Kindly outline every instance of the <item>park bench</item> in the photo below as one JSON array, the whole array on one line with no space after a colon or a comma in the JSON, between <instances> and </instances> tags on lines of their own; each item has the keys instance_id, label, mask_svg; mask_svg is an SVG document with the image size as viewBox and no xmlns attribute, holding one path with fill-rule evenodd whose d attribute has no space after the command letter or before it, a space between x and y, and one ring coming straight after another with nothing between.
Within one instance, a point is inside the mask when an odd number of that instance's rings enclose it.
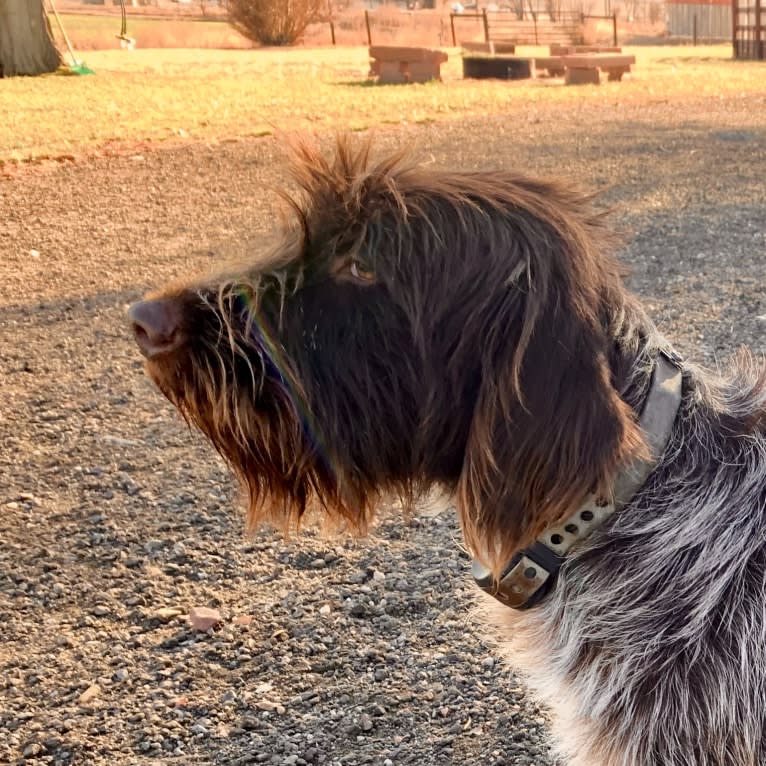
<instances>
[{"instance_id":1,"label":"park bench","mask_svg":"<svg viewBox=\"0 0 766 766\"><path fill-rule=\"evenodd\" d=\"M635 56L612 53L584 53L576 55L560 55L535 58L536 70L546 70L550 76L564 76L566 84L598 84L600 80L600 71L606 71L609 81L618 81L622 79L623 74L630 72L631 66L635 64Z\"/></svg>"},{"instance_id":2,"label":"park bench","mask_svg":"<svg viewBox=\"0 0 766 766\"><path fill-rule=\"evenodd\" d=\"M414 47L390 46L370 46L369 55L371 59L370 70L370 77L377 77L378 83L387 84L422 82L441 79L440 66L448 60L447 54L439 50Z\"/></svg>"},{"instance_id":3,"label":"park bench","mask_svg":"<svg viewBox=\"0 0 766 766\"><path fill-rule=\"evenodd\" d=\"M610 81L620 81L625 73L629 73L631 66L635 64L635 56L631 55L603 53L586 54L567 56L562 57L565 68L565 83L569 85L576 84L599 84L601 71L606 72Z\"/></svg>"}]
</instances>

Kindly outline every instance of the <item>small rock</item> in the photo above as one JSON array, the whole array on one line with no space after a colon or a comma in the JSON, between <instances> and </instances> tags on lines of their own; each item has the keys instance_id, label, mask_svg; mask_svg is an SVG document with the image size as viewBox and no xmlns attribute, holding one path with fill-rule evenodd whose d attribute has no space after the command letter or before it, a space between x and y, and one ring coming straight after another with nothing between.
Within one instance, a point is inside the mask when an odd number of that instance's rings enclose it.
<instances>
[{"instance_id":1,"label":"small rock","mask_svg":"<svg viewBox=\"0 0 766 766\"><path fill-rule=\"evenodd\" d=\"M102 617L106 616L110 614L110 609L106 605L100 604L94 607L92 611L93 616Z\"/></svg>"},{"instance_id":2,"label":"small rock","mask_svg":"<svg viewBox=\"0 0 766 766\"><path fill-rule=\"evenodd\" d=\"M151 614L151 618L166 622L170 621L174 618L183 614L183 609L172 607L161 607Z\"/></svg>"},{"instance_id":3,"label":"small rock","mask_svg":"<svg viewBox=\"0 0 766 766\"><path fill-rule=\"evenodd\" d=\"M192 607L189 612L189 619L191 624L196 630L204 632L209 630L222 623L223 619L219 611L216 609L205 607Z\"/></svg>"},{"instance_id":4,"label":"small rock","mask_svg":"<svg viewBox=\"0 0 766 766\"><path fill-rule=\"evenodd\" d=\"M34 258L38 258L40 257L40 253L38 250L34 249L30 249L29 252L30 257Z\"/></svg>"},{"instance_id":5,"label":"small rock","mask_svg":"<svg viewBox=\"0 0 766 766\"><path fill-rule=\"evenodd\" d=\"M28 743L24 748L22 754L24 758L36 756L41 752L42 748L38 743Z\"/></svg>"},{"instance_id":6,"label":"small rock","mask_svg":"<svg viewBox=\"0 0 766 766\"><path fill-rule=\"evenodd\" d=\"M379 570L374 570L372 574L372 580L376 582L384 582L386 578L385 573Z\"/></svg>"},{"instance_id":7,"label":"small rock","mask_svg":"<svg viewBox=\"0 0 766 766\"><path fill-rule=\"evenodd\" d=\"M255 705L259 710L270 712L275 712L280 715L284 714L286 710L284 706L280 704L266 699L256 701Z\"/></svg>"},{"instance_id":8,"label":"small rock","mask_svg":"<svg viewBox=\"0 0 766 766\"><path fill-rule=\"evenodd\" d=\"M238 615L233 620L234 624L241 626L247 626L251 624L253 620L252 615Z\"/></svg>"},{"instance_id":9,"label":"small rock","mask_svg":"<svg viewBox=\"0 0 766 766\"><path fill-rule=\"evenodd\" d=\"M111 446L122 447L138 447L142 445L138 442L111 435L101 435L100 438L103 442Z\"/></svg>"},{"instance_id":10,"label":"small rock","mask_svg":"<svg viewBox=\"0 0 766 766\"><path fill-rule=\"evenodd\" d=\"M200 724L195 724L190 727L190 732L196 736L203 737L208 733L207 728Z\"/></svg>"},{"instance_id":11,"label":"small rock","mask_svg":"<svg viewBox=\"0 0 766 766\"><path fill-rule=\"evenodd\" d=\"M384 681L387 676L386 670L382 668L377 668L374 673L374 677L375 681Z\"/></svg>"},{"instance_id":12,"label":"small rock","mask_svg":"<svg viewBox=\"0 0 766 766\"><path fill-rule=\"evenodd\" d=\"M486 669L491 669L495 666L495 661L493 657L488 657L483 660L482 659L481 665Z\"/></svg>"},{"instance_id":13,"label":"small rock","mask_svg":"<svg viewBox=\"0 0 766 766\"><path fill-rule=\"evenodd\" d=\"M92 684L81 694L78 700L79 704L86 704L88 703L100 695L101 689L98 684Z\"/></svg>"},{"instance_id":14,"label":"small rock","mask_svg":"<svg viewBox=\"0 0 766 766\"><path fill-rule=\"evenodd\" d=\"M363 714L360 719L360 724L363 731L368 731L372 730L373 726L373 722L370 716L366 714Z\"/></svg>"},{"instance_id":15,"label":"small rock","mask_svg":"<svg viewBox=\"0 0 766 766\"><path fill-rule=\"evenodd\" d=\"M114 680L119 683L123 682L127 679L129 675L127 670L123 668L119 668L121 669L116 670L113 676Z\"/></svg>"},{"instance_id":16,"label":"small rock","mask_svg":"<svg viewBox=\"0 0 766 766\"><path fill-rule=\"evenodd\" d=\"M326 604L319 608L319 614L325 616L329 615L331 612L331 607Z\"/></svg>"}]
</instances>

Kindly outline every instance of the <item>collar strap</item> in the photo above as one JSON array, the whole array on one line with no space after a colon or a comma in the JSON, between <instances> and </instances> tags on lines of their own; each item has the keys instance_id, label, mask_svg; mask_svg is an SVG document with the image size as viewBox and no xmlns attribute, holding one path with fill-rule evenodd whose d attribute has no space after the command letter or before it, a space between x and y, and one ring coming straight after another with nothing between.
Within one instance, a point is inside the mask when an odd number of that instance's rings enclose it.
<instances>
[{"instance_id":1,"label":"collar strap","mask_svg":"<svg viewBox=\"0 0 766 766\"><path fill-rule=\"evenodd\" d=\"M648 460L637 459L628 464L618 475L615 481L611 501L591 495L577 511L557 525L545 530L531 546L515 554L503 571L499 581L495 581L490 571L477 560L473 561L472 574L478 586L508 607L523 610L538 604L551 588L569 550L604 522L617 510L625 506L645 482L656 466L666 447L681 402L682 388L681 359L673 352L661 351L653 372L651 385L639 422L651 454Z\"/></svg>"}]
</instances>

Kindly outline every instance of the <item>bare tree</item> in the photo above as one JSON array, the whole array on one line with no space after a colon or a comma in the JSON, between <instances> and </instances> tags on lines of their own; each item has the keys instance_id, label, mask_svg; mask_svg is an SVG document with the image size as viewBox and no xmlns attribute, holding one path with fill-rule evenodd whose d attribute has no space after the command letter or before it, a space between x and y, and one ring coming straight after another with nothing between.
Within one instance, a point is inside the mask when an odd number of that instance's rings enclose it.
<instances>
[{"instance_id":1,"label":"bare tree","mask_svg":"<svg viewBox=\"0 0 766 766\"><path fill-rule=\"evenodd\" d=\"M61 59L53 41L50 26L41 0L0 0L0 77L7 77L19 75L37 75L54 71L60 66Z\"/></svg>"},{"instance_id":2,"label":"bare tree","mask_svg":"<svg viewBox=\"0 0 766 766\"><path fill-rule=\"evenodd\" d=\"M325 0L251 0L229 0L229 22L242 34L249 39L264 45L291 45L296 43L304 33L308 25L322 19L329 9Z\"/></svg>"}]
</instances>

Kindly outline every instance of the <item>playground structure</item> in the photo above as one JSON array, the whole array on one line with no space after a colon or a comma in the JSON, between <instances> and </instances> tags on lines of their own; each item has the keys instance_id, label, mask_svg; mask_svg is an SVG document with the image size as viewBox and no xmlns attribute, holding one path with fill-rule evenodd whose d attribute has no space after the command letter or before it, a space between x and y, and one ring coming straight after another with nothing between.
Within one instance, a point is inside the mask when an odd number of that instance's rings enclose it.
<instances>
[{"instance_id":1,"label":"playground structure","mask_svg":"<svg viewBox=\"0 0 766 766\"><path fill-rule=\"evenodd\" d=\"M763 0L732 0L733 38L733 52L734 58L742 60L766 60L766 42L763 23L764 4Z\"/></svg>"}]
</instances>

